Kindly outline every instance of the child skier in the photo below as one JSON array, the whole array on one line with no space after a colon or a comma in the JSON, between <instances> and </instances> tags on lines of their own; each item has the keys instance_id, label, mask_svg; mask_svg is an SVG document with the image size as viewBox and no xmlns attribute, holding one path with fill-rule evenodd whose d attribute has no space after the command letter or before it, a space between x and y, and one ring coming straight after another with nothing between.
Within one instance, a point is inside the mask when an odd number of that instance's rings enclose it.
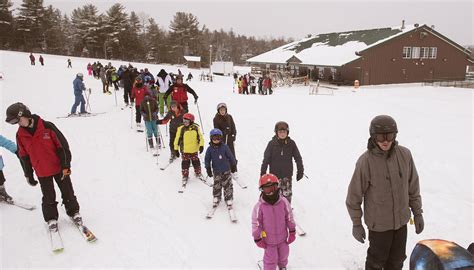
<instances>
[{"instance_id":1,"label":"child skier","mask_svg":"<svg viewBox=\"0 0 474 270\"><path fill-rule=\"evenodd\" d=\"M215 128L210 131L210 142L205 155L205 165L208 177L214 177L213 192L213 207L217 207L220 202L222 195L222 188L224 191L224 199L228 207L232 206L233 196L233 187L231 173L236 172L236 161L229 148L226 144L223 143L223 132L219 129ZM212 164L212 170L211 167L211 162Z\"/></svg>"},{"instance_id":2,"label":"child skier","mask_svg":"<svg viewBox=\"0 0 474 270\"><path fill-rule=\"evenodd\" d=\"M236 159L235 151L234 146L234 142L236 138L236 129L234 121L231 115L227 111L227 105L224 103L219 103L217 106L217 112L213 120L214 128L220 129L223 133L222 142L228 146L235 159ZM232 174L233 179L237 179L237 167Z\"/></svg>"},{"instance_id":3,"label":"child skier","mask_svg":"<svg viewBox=\"0 0 474 270\"><path fill-rule=\"evenodd\" d=\"M157 121L156 123L159 125L166 124L170 121L169 128L169 133L170 137L169 146L171 153L169 161L170 163L173 162L176 157L174 147L174 142L176 135L178 127L183 124L183 115L184 113L182 108L180 104L175 101L171 101L170 106L171 109L167 113L164 118Z\"/></svg>"},{"instance_id":4,"label":"child skier","mask_svg":"<svg viewBox=\"0 0 474 270\"><path fill-rule=\"evenodd\" d=\"M140 110L144 120L147 134L148 144L151 149L154 149L153 137L154 135L158 148L161 148L161 142L159 136L156 122L158 119L158 107L155 99L151 97L150 93L146 93L144 98L140 105Z\"/></svg>"},{"instance_id":5,"label":"child skier","mask_svg":"<svg viewBox=\"0 0 474 270\"><path fill-rule=\"evenodd\" d=\"M275 135L265 148L264 157L261 167L261 175L266 174L268 165L270 168L269 172L277 176L280 181L280 187L282 191L282 195L291 203L292 193L292 186L293 164L292 160L294 157L297 167L297 174L296 179L297 181L301 180L304 174L304 169L301 155L295 142L288 136L289 132L289 127L287 123L279 120L275 125L274 131Z\"/></svg>"},{"instance_id":6,"label":"child skier","mask_svg":"<svg viewBox=\"0 0 474 270\"><path fill-rule=\"evenodd\" d=\"M5 189L4 184L6 180L3 173L3 169L4 165L2 156L0 154L0 202L3 201L11 202L12 201L12 197L8 195L8 194ZM0 135L0 146L3 147L11 152L16 155L17 149L17 145L12 141Z\"/></svg>"},{"instance_id":7,"label":"child skier","mask_svg":"<svg viewBox=\"0 0 474 270\"><path fill-rule=\"evenodd\" d=\"M194 121L195 119L193 114L187 113L183 115L183 125L178 127L176 136L174 142L175 156L179 157L180 151L182 155L182 176L183 186L185 186L188 180L189 176L189 171L190 163L192 163L195 173L196 177L198 177L201 181L205 181L201 173L201 169L200 160L197 152L202 153L204 148L204 140L200 128Z\"/></svg>"},{"instance_id":8,"label":"child skier","mask_svg":"<svg viewBox=\"0 0 474 270\"><path fill-rule=\"evenodd\" d=\"M135 81L134 88L133 86L132 93L132 99L134 99L136 103L135 102L136 114L136 122L137 128L141 128L141 119L140 106L148 90L144 84L142 78L138 76Z\"/></svg>"},{"instance_id":9,"label":"child skier","mask_svg":"<svg viewBox=\"0 0 474 270\"><path fill-rule=\"evenodd\" d=\"M279 184L279 180L274 174L264 174L259 181L259 185L261 193L259 200L255 206L252 213L252 236L257 246L265 250L263 260L265 270L274 270L278 268L281 270L286 269L288 262L289 250L289 246L296 238L295 224L290 204L286 198L280 195Z\"/></svg>"}]
</instances>

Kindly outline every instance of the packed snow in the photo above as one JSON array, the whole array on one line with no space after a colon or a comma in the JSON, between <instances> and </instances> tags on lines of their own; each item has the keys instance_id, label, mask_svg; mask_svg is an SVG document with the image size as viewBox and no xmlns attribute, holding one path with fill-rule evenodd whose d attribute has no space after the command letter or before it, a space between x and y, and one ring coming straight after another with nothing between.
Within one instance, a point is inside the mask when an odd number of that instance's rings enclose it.
<instances>
[{"instance_id":1,"label":"packed snow","mask_svg":"<svg viewBox=\"0 0 474 270\"><path fill-rule=\"evenodd\" d=\"M412 225L408 225L407 257L419 240L437 238L453 241L466 248L473 240L473 95L470 89L423 86L417 84L362 87L354 93L350 87L341 87L331 95L308 95L309 86L277 88L272 96L240 95L233 92L233 78L217 76L215 82L202 82L198 80L201 71L179 67L185 76L190 70L195 77L189 84L199 95L200 116L191 98L190 110L202 126L207 141L218 102L226 102L237 127L236 148L240 179L249 185L243 190L234 181L234 206L238 219L238 223L231 223L226 209L221 205L211 220L205 218L212 202L212 189L191 176L185 193L177 193L181 180L180 161L175 162L164 171L159 169L170 157L165 126L159 126L166 142L158 160L146 151L144 133L137 133L131 126L131 110L124 107L122 88L116 95L103 95L100 81L87 76L86 65L98 59L92 59L45 55L45 66L31 66L27 53L1 51L0 59L1 87L1 134L14 141L17 128L4 122L6 108L18 100L28 105L32 112L56 124L69 141L72 153L72 181L85 223L100 239L92 244L85 241L67 217L59 199L59 226L65 249L61 254L52 254L41 210L41 192L39 186L32 187L27 184L17 158L2 148L5 165L6 189L17 201L37 205L37 210L29 211L0 203L0 268L143 268L204 269L257 269L257 261L262 259L263 251L255 246L251 234L251 211L259 196L257 185L264 148L272 136L275 122L283 120L290 124L290 137L296 141L302 155L307 178L293 182L293 205L296 222L306 230L307 236L298 237L290 247L289 269L357 269L363 267L368 244L360 244L351 235L352 225L345 206L346 191L357 159L366 149L370 119L379 114L390 114L397 120L399 128L398 142L411 150L419 173L426 229L417 236ZM74 100L72 82L78 72L84 73L86 87L92 88L90 103L92 112L107 112L93 117L65 119L56 117L68 115ZM155 76L162 67L176 74L178 67L146 64L135 64L140 68L148 68ZM72 69L67 68L67 57L72 59ZM117 67L128 62L110 61ZM406 259L404 269L409 269Z\"/></svg>"}]
</instances>

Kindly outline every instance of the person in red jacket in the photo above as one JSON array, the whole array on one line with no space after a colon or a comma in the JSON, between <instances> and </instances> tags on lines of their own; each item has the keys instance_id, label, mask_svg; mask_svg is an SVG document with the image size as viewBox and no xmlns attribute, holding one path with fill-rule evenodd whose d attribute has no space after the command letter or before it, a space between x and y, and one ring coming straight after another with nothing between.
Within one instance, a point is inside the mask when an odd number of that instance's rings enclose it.
<instances>
[{"instance_id":1,"label":"person in red jacket","mask_svg":"<svg viewBox=\"0 0 474 270\"><path fill-rule=\"evenodd\" d=\"M44 120L39 116L31 113L27 106L19 102L11 105L7 108L6 115L6 122L19 125L16 137L18 149L18 154L27 181L30 185L35 186L39 183L34 178L33 172L35 172L38 178L43 196L42 199L42 208L44 220L47 222L50 229L57 227L58 214L56 196L53 179L59 187L61 194L62 202L65 206L67 215L71 217L75 223L82 223L82 218L79 212L80 208L72 186L70 175L71 173L71 154L67 140L58 128L52 123Z\"/></svg>"},{"instance_id":2,"label":"person in red jacket","mask_svg":"<svg viewBox=\"0 0 474 270\"><path fill-rule=\"evenodd\" d=\"M176 79L176 83L170 86L168 90L166 91L164 96L164 100L167 100L168 97L171 93L171 98L181 105L183 108L185 113L189 112L188 107L188 101L187 103L188 98L187 93L189 93L193 95L195 102L196 103L197 103L198 97L194 90L186 84L183 84L183 79L182 75L178 75Z\"/></svg>"},{"instance_id":3,"label":"person in red jacket","mask_svg":"<svg viewBox=\"0 0 474 270\"><path fill-rule=\"evenodd\" d=\"M147 87L144 84L142 79L139 75L135 80L135 83L132 89L132 97L135 101L136 115L136 122L137 128L141 128L141 117L140 106L145 97L145 95L148 91Z\"/></svg>"}]
</instances>

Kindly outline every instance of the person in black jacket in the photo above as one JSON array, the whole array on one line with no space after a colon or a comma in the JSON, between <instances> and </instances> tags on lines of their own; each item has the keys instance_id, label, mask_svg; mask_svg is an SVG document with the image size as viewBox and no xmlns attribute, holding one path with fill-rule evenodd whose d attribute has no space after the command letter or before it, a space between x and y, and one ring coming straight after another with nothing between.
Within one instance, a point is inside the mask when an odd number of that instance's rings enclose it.
<instances>
[{"instance_id":1,"label":"person in black jacket","mask_svg":"<svg viewBox=\"0 0 474 270\"><path fill-rule=\"evenodd\" d=\"M170 102L170 109L167 113L164 118L156 121L158 125L166 124L170 122L169 126L170 134L169 148L171 152L171 155L169 161L170 163L174 161L177 157L175 154L174 147L174 142L176 135L178 127L183 124L183 119L184 111L181 105L175 101L174 100Z\"/></svg>"},{"instance_id":2,"label":"person in black jacket","mask_svg":"<svg viewBox=\"0 0 474 270\"><path fill-rule=\"evenodd\" d=\"M291 203L292 193L292 186L293 164L292 159L295 160L297 167L297 173L296 177L297 181L301 180L304 174L304 168L301 155L295 142L288 136L289 132L289 127L287 123L279 120L275 125L274 131L275 135L268 144L265 150L260 174L263 175L267 173L267 167L270 166L269 173L276 175L279 179L280 188L284 197Z\"/></svg>"},{"instance_id":3,"label":"person in black jacket","mask_svg":"<svg viewBox=\"0 0 474 270\"><path fill-rule=\"evenodd\" d=\"M133 101L131 96L133 83L132 83L130 71L128 68L125 68L123 72L120 77L121 81L122 80L124 87L124 101L127 107L128 105L129 107L129 99L132 103Z\"/></svg>"},{"instance_id":4,"label":"person in black jacket","mask_svg":"<svg viewBox=\"0 0 474 270\"><path fill-rule=\"evenodd\" d=\"M225 144L229 147L234 157L236 157L234 146L234 142L236 138L236 129L234 121L231 115L227 113L227 107L226 103L219 103L217 106L217 112L213 120L214 128L217 128L221 130L223 134L222 141ZM233 173L233 178L237 178L237 172Z\"/></svg>"}]
</instances>

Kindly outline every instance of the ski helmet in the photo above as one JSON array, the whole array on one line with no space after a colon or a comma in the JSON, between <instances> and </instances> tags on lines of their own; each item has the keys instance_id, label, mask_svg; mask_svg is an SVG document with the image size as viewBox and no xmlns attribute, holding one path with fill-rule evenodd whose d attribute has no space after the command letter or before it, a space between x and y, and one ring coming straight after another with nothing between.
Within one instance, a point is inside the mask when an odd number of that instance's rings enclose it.
<instances>
[{"instance_id":1,"label":"ski helmet","mask_svg":"<svg viewBox=\"0 0 474 270\"><path fill-rule=\"evenodd\" d=\"M183 119L186 119L192 121L190 122L194 122L195 118L193 114L189 113L187 113L183 115Z\"/></svg>"},{"instance_id":2,"label":"ski helmet","mask_svg":"<svg viewBox=\"0 0 474 270\"><path fill-rule=\"evenodd\" d=\"M396 133L398 133L397 125L395 121L391 116L385 115L379 115L374 118L373 119L370 124L369 131L370 135L372 136L375 134Z\"/></svg>"},{"instance_id":3,"label":"ski helmet","mask_svg":"<svg viewBox=\"0 0 474 270\"><path fill-rule=\"evenodd\" d=\"M259 182L259 186L260 188L265 185L270 184L278 184L279 182L278 178L274 175L269 173L270 174L265 174L261 176Z\"/></svg>"},{"instance_id":4,"label":"ski helmet","mask_svg":"<svg viewBox=\"0 0 474 270\"><path fill-rule=\"evenodd\" d=\"M9 106L6 111L6 116L7 116L5 121L11 124L15 124L19 122L20 117L24 116L25 117L31 117L31 113L28 107L22 103L18 102Z\"/></svg>"},{"instance_id":5,"label":"ski helmet","mask_svg":"<svg viewBox=\"0 0 474 270\"><path fill-rule=\"evenodd\" d=\"M77 73L77 77L82 78L83 78L83 73Z\"/></svg>"},{"instance_id":6,"label":"ski helmet","mask_svg":"<svg viewBox=\"0 0 474 270\"><path fill-rule=\"evenodd\" d=\"M221 130L217 128L215 128L210 131L210 135L211 137L214 136L223 136L223 134Z\"/></svg>"},{"instance_id":7,"label":"ski helmet","mask_svg":"<svg viewBox=\"0 0 474 270\"><path fill-rule=\"evenodd\" d=\"M226 109L227 112L227 107L226 103L222 103L224 102L220 103L217 105L217 110L218 112L220 108L223 107Z\"/></svg>"},{"instance_id":8,"label":"ski helmet","mask_svg":"<svg viewBox=\"0 0 474 270\"><path fill-rule=\"evenodd\" d=\"M274 132L277 134L279 130L286 130L288 133L289 135L289 126L286 122L282 121L280 121L275 124Z\"/></svg>"}]
</instances>

